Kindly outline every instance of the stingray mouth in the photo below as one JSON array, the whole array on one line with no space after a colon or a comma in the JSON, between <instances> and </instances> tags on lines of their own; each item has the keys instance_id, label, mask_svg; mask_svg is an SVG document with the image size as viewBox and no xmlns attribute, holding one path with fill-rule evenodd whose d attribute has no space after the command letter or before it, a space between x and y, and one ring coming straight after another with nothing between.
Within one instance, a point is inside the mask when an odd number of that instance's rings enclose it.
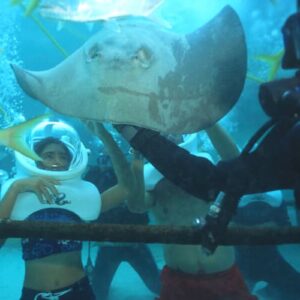
<instances>
[{"instance_id":1,"label":"stingray mouth","mask_svg":"<svg viewBox=\"0 0 300 300\"><path fill-rule=\"evenodd\" d=\"M98 91L101 93L108 95L113 95L118 93L129 94L127 95L138 96L144 96L148 97L150 96L149 94L136 91L128 89L129 88L122 87L118 86L120 87L98 87Z\"/></svg>"}]
</instances>

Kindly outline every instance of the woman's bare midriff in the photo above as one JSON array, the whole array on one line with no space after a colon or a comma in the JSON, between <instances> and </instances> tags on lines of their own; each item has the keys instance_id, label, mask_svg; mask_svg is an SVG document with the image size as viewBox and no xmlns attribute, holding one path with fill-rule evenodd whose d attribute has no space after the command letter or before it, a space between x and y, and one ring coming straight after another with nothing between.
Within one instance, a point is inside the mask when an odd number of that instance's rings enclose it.
<instances>
[{"instance_id":1,"label":"woman's bare midriff","mask_svg":"<svg viewBox=\"0 0 300 300\"><path fill-rule=\"evenodd\" d=\"M74 252L69 252L57 254L52 255L44 258L26 261L25 264L25 272L24 287L36 290L45 291L49 291L62 288L71 285L79 280L85 276L85 273L82 266L81 257L81 252L78 251Z\"/></svg>"}]
</instances>

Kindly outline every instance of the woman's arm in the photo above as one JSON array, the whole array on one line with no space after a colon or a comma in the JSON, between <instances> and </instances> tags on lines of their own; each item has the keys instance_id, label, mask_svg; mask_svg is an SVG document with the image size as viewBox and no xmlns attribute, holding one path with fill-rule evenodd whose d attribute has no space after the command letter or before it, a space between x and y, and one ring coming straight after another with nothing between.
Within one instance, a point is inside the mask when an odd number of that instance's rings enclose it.
<instances>
[{"instance_id":1,"label":"woman's arm","mask_svg":"<svg viewBox=\"0 0 300 300\"><path fill-rule=\"evenodd\" d=\"M101 123L87 121L86 123L93 133L100 138L104 145L111 159L112 163L118 182L117 184L109 189L102 193L101 197L102 201L102 212L106 211L119 205L123 203L131 197L133 197L136 189L135 180L131 169L127 160L115 141L110 134Z\"/></svg>"},{"instance_id":2,"label":"woman's arm","mask_svg":"<svg viewBox=\"0 0 300 300\"><path fill-rule=\"evenodd\" d=\"M17 198L19 194L26 192L31 192L35 193L41 203L49 203L49 204L53 203L53 198L50 194L58 195L58 192L55 186L59 184L59 181L51 178L31 177L33 178L24 178L15 180L10 186L0 202L0 219L9 218L15 204Z\"/></svg>"},{"instance_id":3,"label":"woman's arm","mask_svg":"<svg viewBox=\"0 0 300 300\"><path fill-rule=\"evenodd\" d=\"M27 178L19 179L13 182L10 186L0 202L0 219L4 219L9 218L11 214L17 199L18 195L24 192L31 192L35 193L41 203L53 203L51 193L58 196L58 192L54 185L60 184L57 180L49 178L44 178L36 177L34 178ZM0 245L2 245L5 240L0 240Z\"/></svg>"},{"instance_id":4,"label":"woman's arm","mask_svg":"<svg viewBox=\"0 0 300 300\"><path fill-rule=\"evenodd\" d=\"M0 203L0 219L6 219L10 217L12 211L16 201L18 194L19 194L18 189L16 186L16 182L14 182L5 194L3 198ZM5 240L6 239L0 239L0 247L4 244Z\"/></svg>"},{"instance_id":5,"label":"woman's arm","mask_svg":"<svg viewBox=\"0 0 300 300\"><path fill-rule=\"evenodd\" d=\"M211 127L207 129L206 128L206 132L211 141L211 142L218 153L220 155L221 159L226 160L232 159L236 157L240 154L240 152L237 146L231 137L219 124L216 124Z\"/></svg>"},{"instance_id":6,"label":"woman's arm","mask_svg":"<svg viewBox=\"0 0 300 300\"><path fill-rule=\"evenodd\" d=\"M19 193L18 181L14 181L7 191L4 196L0 203L0 219L5 219L10 217L12 211L16 201L17 197Z\"/></svg>"}]
</instances>

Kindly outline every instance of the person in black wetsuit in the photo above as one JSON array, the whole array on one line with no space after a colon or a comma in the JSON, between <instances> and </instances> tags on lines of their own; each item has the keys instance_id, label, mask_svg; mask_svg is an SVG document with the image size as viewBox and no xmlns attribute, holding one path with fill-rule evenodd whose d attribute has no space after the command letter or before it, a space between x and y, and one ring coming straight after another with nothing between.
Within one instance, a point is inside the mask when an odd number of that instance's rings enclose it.
<instances>
[{"instance_id":1,"label":"person in black wetsuit","mask_svg":"<svg viewBox=\"0 0 300 300\"><path fill-rule=\"evenodd\" d=\"M138 128L128 125L124 125L118 129L126 140L127 139L134 148L142 153L144 157L150 161L164 176L172 182L194 196L204 199L208 201L213 200L220 191L240 195L249 194L281 189L294 189L297 195L300 179L300 122L287 118L276 124L269 133L255 150L245 155L241 155L236 158L229 160L222 160L215 165L205 158L194 156L162 136L157 132L147 129Z\"/></svg>"},{"instance_id":2,"label":"person in black wetsuit","mask_svg":"<svg viewBox=\"0 0 300 300\"><path fill-rule=\"evenodd\" d=\"M116 272L121 263L125 262L129 263L132 267L139 275L142 280L149 290L155 294L159 294L160 290L160 281L159 279L160 273L153 256L147 245L138 243L134 244L114 244L101 246L97 256L95 266L91 274L91 282L97 299L102 300L107 299L111 283ZM128 210L127 206L123 205L115 208L107 212L102 214L98 221L99 223L108 224L148 224L149 220L147 213L141 214L133 213ZM85 176L85 180L92 182L97 186L100 192L106 190L115 184L116 178L111 166L102 167L96 166L92 166Z\"/></svg>"}]
</instances>

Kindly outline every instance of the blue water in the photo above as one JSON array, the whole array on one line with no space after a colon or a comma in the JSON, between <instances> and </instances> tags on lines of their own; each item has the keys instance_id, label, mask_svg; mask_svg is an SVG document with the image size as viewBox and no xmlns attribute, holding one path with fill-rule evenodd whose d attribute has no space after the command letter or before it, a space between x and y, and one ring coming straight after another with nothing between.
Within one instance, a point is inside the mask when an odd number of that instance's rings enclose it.
<instances>
[{"instance_id":1,"label":"blue water","mask_svg":"<svg viewBox=\"0 0 300 300\"><path fill-rule=\"evenodd\" d=\"M248 73L260 78L266 81L270 66L264 62L258 60L256 56L264 54L270 55L278 52L283 49L281 27L288 16L295 11L295 1L280 0L276 1L262 0L234 0L230 1L220 0L166 0L159 8L155 14L165 20L177 33L187 33L194 30L202 25L212 17L226 4L231 4L237 11L242 21L246 35L248 51ZM49 69L64 59L63 55L49 40L31 18L24 17L21 9L10 5L8 0L1 0L0 9L0 128L4 128L45 112L47 108L25 95L18 86L10 68L9 63L15 63L31 70ZM255 131L267 118L260 107L257 96L259 83L251 79L247 79L244 90L237 104L232 110L221 122L229 131L240 147L244 145ZM5 246L0 250L0 300L17 300L20 294L24 272L24 268L19 247L16 240L9 240ZM110 300L149 300L155 298L128 264L123 263L117 272L111 287ZM96 23L89 27L84 24L66 23L62 29L58 30L59 25L55 21L41 20L48 30L57 40L67 53L72 53L92 35L97 32L100 25ZM9 175L13 173L14 158L10 149L0 146L0 169L5 170ZM295 269L300 270L299 246L281 247L281 252ZM92 149L98 151L101 146L87 134L78 121L67 118L75 126L78 131L83 133L85 142ZM159 266L163 267L163 260L160 246L152 246L151 248ZM290 76L292 72L279 70L277 77ZM294 208L290 206L290 217L296 225ZM207 147L211 147L204 136L202 141ZM87 253L83 253L83 262ZM91 160L96 160L92 155Z\"/></svg>"}]
</instances>

